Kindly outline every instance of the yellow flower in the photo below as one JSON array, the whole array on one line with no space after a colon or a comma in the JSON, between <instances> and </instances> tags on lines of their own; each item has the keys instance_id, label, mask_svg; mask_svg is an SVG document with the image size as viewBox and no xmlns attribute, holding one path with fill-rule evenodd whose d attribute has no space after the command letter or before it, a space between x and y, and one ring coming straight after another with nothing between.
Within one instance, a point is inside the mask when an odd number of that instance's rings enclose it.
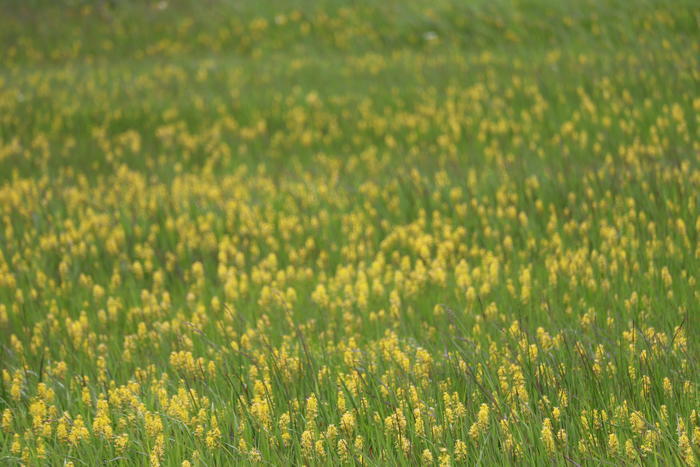
<instances>
[{"instance_id":1,"label":"yellow flower","mask_svg":"<svg viewBox=\"0 0 700 467\"><path fill-rule=\"evenodd\" d=\"M128 433L123 433L117 436L116 435L114 442L117 453L123 453L126 449L128 443L129 437Z\"/></svg>"},{"instance_id":2,"label":"yellow flower","mask_svg":"<svg viewBox=\"0 0 700 467\"><path fill-rule=\"evenodd\" d=\"M344 439L340 439L337 444L337 447L338 455L342 461L349 461L349 447L347 441Z\"/></svg>"},{"instance_id":3,"label":"yellow flower","mask_svg":"<svg viewBox=\"0 0 700 467\"><path fill-rule=\"evenodd\" d=\"M13 441L10 448L10 452L15 455L18 455L21 451L21 442L20 435L16 433L15 433L13 437Z\"/></svg>"},{"instance_id":4,"label":"yellow flower","mask_svg":"<svg viewBox=\"0 0 700 467\"><path fill-rule=\"evenodd\" d=\"M612 455L617 455L620 447L617 435L615 433L611 433L608 438L608 448Z\"/></svg>"},{"instance_id":5,"label":"yellow flower","mask_svg":"<svg viewBox=\"0 0 700 467\"><path fill-rule=\"evenodd\" d=\"M482 403L480 407L479 411L477 415L477 421L472 424L469 431L470 436L475 440L481 436L488 429L489 421L489 409L488 404Z\"/></svg>"},{"instance_id":6,"label":"yellow flower","mask_svg":"<svg viewBox=\"0 0 700 467\"><path fill-rule=\"evenodd\" d=\"M345 412L342 417L340 425L344 432L350 434L354 431L356 424L355 416L350 412Z\"/></svg>"},{"instance_id":7,"label":"yellow flower","mask_svg":"<svg viewBox=\"0 0 700 467\"><path fill-rule=\"evenodd\" d=\"M424 449L421 456L421 460L423 464L432 464L433 462L433 455L430 450L426 449Z\"/></svg>"},{"instance_id":8,"label":"yellow flower","mask_svg":"<svg viewBox=\"0 0 700 467\"><path fill-rule=\"evenodd\" d=\"M441 452L438 459L440 467L448 467L452 466L451 457L445 448L441 448Z\"/></svg>"},{"instance_id":9,"label":"yellow flower","mask_svg":"<svg viewBox=\"0 0 700 467\"><path fill-rule=\"evenodd\" d=\"M258 463L262 462L262 456L260 452L257 448L251 448L248 454L249 458L252 463Z\"/></svg>"},{"instance_id":10,"label":"yellow flower","mask_svg":"<svg viewBox=\"0 0 700 467\"><path fill-rule=\"evenodd\" d=\"M0 425L3 431L7 433L9 433L11 428L13 419L12 410L8 408L6 408L3 412L2 416L2 420Z\"/></svg>"},{"instance_id":11,"label":"yellow flower","mask_svg":"<svg viewBox=\"0 0 700 467\"><path fill-rule=\"evenodd\" d=\"M89 432L85 426L81 415L78 415L73 422L68 439L72 445L76 445L83 440L87 439L89 436Z\"/></svg>"},{"instance_id":12,"label":"yellow flower","mask_svg":"<svg viewBox=\"0 0 700 467\"><path fill-rule=\"evenodd\" d=\"M634 432L640 434L646 429L647 425L640 411L635 411L630 416L630 423Z\"/></svg>"},{"instance_id":13,"label":"yellow flower","mask_svg":"<svg viewBox=\"0 0 700 467\"><path fill-rule=\"evenodd\" d=\"M207 447L211 449L215 448L219 446L221 441L221 430L219 429L218 422L216 416L212 415L210 422L210 428L207 432L206 439L206 443Z\"/></svg>"},{"instance_id":14,"label":"yellow flower","mask_svg":"<svg viewBox=\"0 0 700 467\"><path fill-rule=\"evenodd\" d=\"M540 437L545 447L546 451L550 456L554 454L556 450L556 446L552 430L551 422L549 418L544 418L543 425L541 430Z\"/></svg>"}]
</instances>

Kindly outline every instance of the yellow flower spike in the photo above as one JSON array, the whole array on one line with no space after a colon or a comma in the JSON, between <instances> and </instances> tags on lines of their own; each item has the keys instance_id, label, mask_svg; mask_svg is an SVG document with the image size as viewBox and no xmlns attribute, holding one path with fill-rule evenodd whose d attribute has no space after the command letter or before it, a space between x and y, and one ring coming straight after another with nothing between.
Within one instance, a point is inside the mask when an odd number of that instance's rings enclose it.
<instances>
[{"instance_id":1,"label":"yellow flower spike","mask_svg":"<svg viewBox=\"0 0 700 467\"><path fill-rule=\"evenodd\" d=\"M113 431L109 414L109 406L107 401L101 395L97 403L97 411L92 425L93 433L106 439L111 439Z\"/></svg>"},{"instance_id":2,"label":"yellow flower spike","mask_svg":"<svg viewBox=\"0 0 700 467\"><path fill-rule=\"evenodd\" d=\"M68 441L74 446L78 445L81 441L85 440L91 435L85 425L81 415L78 415L73 421L68 437Z\"/></svg>"},{"instance_id":3,"label":"yellow flower spike","mask_svg":"<svg viewBox=\"0 0 700 467\"><path fill-rule=\"evenodd\" d=\"M634 411L630 416L629 422L634 432L638 434L642 434L647 428L647 424L642 415L640 411Z\"/></svg>"},{"instance_id":4,"label":"yellow flower spike","mask_svg":"<svg viewBox=\"0 0 700 467\"><path fill-rule=\"evenodd\" d=\"M362 451L364 447L364 438L360 435L359 435L355 437L354 443L354 447L355 451Z\"/></svg>"},{"instance_id":5,"label":"yellow flower spike","mask_svg":"<svg viewBox=\"0 0 700 467\"><path fill-rule=\"evenodd\" d=\"M679 426L678 445L681 455L685 463L691 466L695 465L696 460L692 445L688 436L687 432L684 427Z\"/></svg>"},{"instance_id":6,"label":"yellow flower spike","mask_svg":"<svg viewBox=\"0 0 700 467\"><path fill-rule=\"evenodd\" d=\"M17 455L21 452L22 448L21 443L21 438L19 434L15 433L13 436L13 440L10 448L10 452L15 455Z\"/></svg>"},{"instance_id":7,"label":"yellow flower spike","mask_svg":"<svg viewBox=\"0 0 700 467\"><path fill-rule=\"evenodd\" d=\"M429 465L433 463L433 455L429 449L424 449L421 455L421 461L423 465Z\"/></svg>"},{"instance_id":8,"label":"yellow flower spike","mask_svg":"<svg viewBox=\"0 0 700 467\"><path fill-rule=\"evenodd\" d=\"M691 440L693 444L696 448L700 448L700 427L696 426L693 430L692 438Z\"/></svg>"},{"instance_id":9,"label":"yellow flower spike","mask_svg":"<svg viewBox=\"0 0 700 467\"><path fill-rule=\"evenodd\" d=\"M615 433L611 433L608 437L608 448L609 452L613 455L618 455L620 448L620 444L617 436Z\"/></svg>"},{"instance_id":10,"label":"yellow flower spike","mask_svg":"<svg viewBox=\"0 0 700 467\"><path fill-rule=\"evenodd\" d=\"M22 373L18 371L13 376L10 388L10 394L13 400L19 401L22 395L22 388L24 380Z\"/></svg>"},{"instance_id":11,"label":"yellow flower spike","mask_svg":"<svg viewBox=\"0 0 700 467\"><path fill-rule=\"evenodd\" d=\"M347 462L345 461L349 461L350 457L350 452L348 442L344 439L340 439L337 444L337 453L341 460Z\"/></svg>"},{"instance_id":12,"label":"yellow flower spike","mask_svg":"<svg viewBox=\"0 0 700 467\"><path fill-rule=\"evenodd\" d=\"M258 463L262 462L262 455L258 449L256 448L251 448L251 449L248 454L250 461L255 464Z\"/></svg>"},{"instance_id":13,"label":"yellow flower spike","mask_svg":"<svg viewBox=\"0 0 700 467\"><path fill-rule=\"evenodd\" d=\"M330 442L334 442L338 435L338 431L337 427L333 424L330 424L327 428L325 432L325 438Z\"/></svg>"},{"instance_id":14,"label":"yellow flower spike","mask_svg":"<svg viewBox=\"0 0 700 467\"><path fill-rule=\"evenodd\" d=\"M129 435L126 433L121 433L115 437L114 442L115 448L118 454L124 453L127 447L129 439Z\"/></svg>"},{"instance_id":15,"label":"yellow flower spike","mask_svg":"<svg viewBox=\"0 0 700 467\"><path fill-rule=\"evenodd\" d=\"M356 425L356 420L354 414L350 412L345 412L341 418L340 425L343 431L348 435L352 434L355 429Z\"/></svg>"},{"instance_id":16,"label":"yellow flower spike","mask_svg":"<svg viewBox=\"0 0 700 467\"><path fill-rule=\"evenodd\" d=\"M306 457L310 457L313 455L314 445L314 438L313 433L309 430L305 430L301 436L301 444L303 452Z\"/></svg>"},{"instance_id":17,"label":"yellow flower spike","mask_svg":"<svg viewBox=\"0 0 700 467\"><path fill-rule=\"evenodd\" d=\"M553 407L552 410L552 416L554 420L558 422L561 416L561 412L559 408L557 407Z\"/></svg>"},{"instance_id":18,"label":"yellow flower spike","mask_svg":"<svg viewBox=\"0 0 700 467\"><path fill-rule=\"evenodd\" d=\"M627 440L625 443L625 453L628 459L630 460L634 460L638 459L638 453L636 449L632 440Z\"/></svg>"},{"instance_id":19,"label":"yellow flower spike","mask_svg":"<svg viewBox=\"0 0 700 467\"><path fill-rule=\"evenodd\" d=\"M552 431L552 426L551 422L549 418L544 418L543 424L540 435L540 439L541 439L544 445L546 451L549 456L553 456L556 451L556 446L553 432Z\"/></svg>"},{"instance_id":20,"label":"yellow flower spike","mask_svg":"<svg viewBox=\"0 0 700 467\"><path fill-rule=\"evenodd\" d=\"M218 422L216 416L212 415L210 421L210 428L207 432L205 442L208 448L212 449L218 447L221 442L221 430L219 429Z\"/></svg>"},{"instance_id":21,"label":"yellow flower spike","mask_svg":"<svg viewBox=\"0 0 700 467\"><path fill-rule=\"evenodd\" d=\"M438 457L438 463L440 467L450 467L452 464L452 460L450 454L448 453L446 448L440 448L440 453Z\"/></svg>"},{"instance_id":22,"label":"yellow flower spike","mask_svg":"<svg viewBox=\"0 0 700 467\"><path fill-rule=\"evenodd\" d=\"M13 419L13 414L11 409L7 408L3 412L1 421L0 426L4 432L9 434L12 427Z\"/></svg>"},{"instance_id":23,"label":"yellow flower spike","mask_svg":"<svg viewBox=\"0 0 700 467\"><path fill-rule=\"evenodd\" d=\"M461 440L456 440L454 447L454 452L455 458L458 462L462 462L466 460L468 452L466 443Z\"/></svg>"},{"instance_id":24,"label":"yellow flower spike","mask_svg":"<svg viewBox=\"0 0 700 467\"><path fill-rule=\"evenodd\" d=\"M163 425L161 417L157 414L148 412L145 413L144 419L144 423L147 435L154 438L161 434L163 430Z\"/></svg>"}]
</instances>

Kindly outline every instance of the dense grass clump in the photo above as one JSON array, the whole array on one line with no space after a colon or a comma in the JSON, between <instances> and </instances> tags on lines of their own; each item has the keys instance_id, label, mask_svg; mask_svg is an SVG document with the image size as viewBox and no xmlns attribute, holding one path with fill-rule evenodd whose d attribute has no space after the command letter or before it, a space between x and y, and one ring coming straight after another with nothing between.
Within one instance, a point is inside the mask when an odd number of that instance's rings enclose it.
<instances>
[{"instance_id":1,"label":"dense grass clump","mask_svg":"<svg viewBox=\"0 0 700 467\"><path fill-rule=\"evenodd\" d=\"M700 3L688 0L590 0L250 1L0 1L0 464L5 465L435 465L694 465L700 457L700 205Z\"/></svg>"}]
</instances>

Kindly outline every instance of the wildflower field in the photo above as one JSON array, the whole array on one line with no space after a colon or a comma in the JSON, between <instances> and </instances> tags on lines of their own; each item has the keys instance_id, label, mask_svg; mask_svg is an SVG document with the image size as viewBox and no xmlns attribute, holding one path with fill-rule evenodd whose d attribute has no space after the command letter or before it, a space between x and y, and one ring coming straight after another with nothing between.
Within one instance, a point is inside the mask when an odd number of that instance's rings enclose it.
<instances>
[{"instance_id":1,"label":"wildflower field","mask_svg":"<svg viewBox=\"0 0 700 467\"><path fill-rule=\"evenodd\" d=\"M0 9L0 465L150 465L154 466L285 465L697 465L700 455L700 4L694 0L416 0L165 1L3 0Z\"/></svg>"}]
</instances>

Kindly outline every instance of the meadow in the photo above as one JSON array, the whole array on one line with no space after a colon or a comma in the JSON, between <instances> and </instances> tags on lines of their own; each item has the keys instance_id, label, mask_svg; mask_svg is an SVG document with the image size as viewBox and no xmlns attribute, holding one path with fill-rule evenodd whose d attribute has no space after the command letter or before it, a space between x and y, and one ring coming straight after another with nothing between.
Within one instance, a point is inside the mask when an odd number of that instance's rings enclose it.
<instances>
[{"instance_id":1,"label":"meadow","mask_svg":"<svg viewBox=\"0 0 700 467\"><path fill-rule=\"evenodd\" d=\"M140 466L297 465L660 465L696 466L700 455L700 4L694 0L424 0L408 1L60 0L0 1L0 465Z\"/></svg>"}]
</instances>

